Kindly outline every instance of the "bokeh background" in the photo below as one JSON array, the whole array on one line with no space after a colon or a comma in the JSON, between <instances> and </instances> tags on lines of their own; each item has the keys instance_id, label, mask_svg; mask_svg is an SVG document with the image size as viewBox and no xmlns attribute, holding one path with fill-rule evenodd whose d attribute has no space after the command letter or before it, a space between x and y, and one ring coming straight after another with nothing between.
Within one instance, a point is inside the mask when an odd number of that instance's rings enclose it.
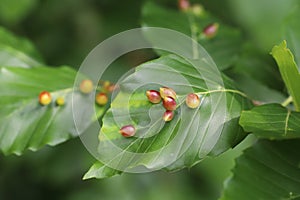
<instances>
[{"instance_id":1,"label":"bokeh background","mask_svg":"<svg viewBox=\"0 0 300 200\"><path fill-rule=\"evenodd\" d=\"M221 192L223 182L230 174L230 170L234 165L234 158L241 154L241 151L251 144L253 139L249 138L236 148L214 159L207 159L191 169L186 169L176 173L156 172L145 174L127 174L104 180L82 180L83 175L95 160L86 150L79 139L74 139L53 148L46 147L37 152L27 152L21 157L12 155L5 157L0 153L0 200L36 199L77 200L87 199L92 200L100 199L111 200L119 199L126 200L168 200L217 199ZM81 63L86 56L95 46L108 37L125 30L140 27L141 21L141 9L145 0L7 0L0 0L0 25L20 36L30 39L36 46L46 63L51 66L68 65L78 69ZM267 19L274 17L272 21L258 20L262 15L256 16L252 12L255 7L251 7L259 2L268 5L268 0L241 1L233 0L220 1L216 0L193 1L203 4L206 9L229 24L240 27L246 37L252 38L262 52L267 53L277 39L277 35L270 30L276 29L276 23L281 20L280 14L276 9L290 9L291 4L286 3L284 8L275 2L282 1L275 1ZM142 50L127 54L114 63L111 71L107 72L107 79L112 81L117 80L120 75L138 64L156 57L151 50ZM161 4L176 8L177 0L156 0ZM263 34L266 27L270 31L269 35ZM239 18L235 17L241 12L245 15ZM252 34L253 28L257 30L258 34ZM242 26L245 22L248 26Z\"/></svg>"}]
</instances>

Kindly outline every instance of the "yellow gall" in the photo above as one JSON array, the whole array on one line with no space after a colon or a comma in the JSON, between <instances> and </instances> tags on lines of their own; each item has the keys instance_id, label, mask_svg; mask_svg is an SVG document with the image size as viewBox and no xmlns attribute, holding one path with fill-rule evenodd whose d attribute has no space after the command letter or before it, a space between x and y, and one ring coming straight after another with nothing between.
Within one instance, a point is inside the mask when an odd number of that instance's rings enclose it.
<instances>
[{"instance_id":1,"label":"yellow gall","mask_svg":"<svg viewBox=\"0 0 300 200\"><path fill-rule=\"evenodd\" d=\"M65 104L65 100L63 96L62 98L61 96L57 98L56 101L56 105L61 106L63 106Z\"/></svg>"},{"instance_id":2,"label":"yellow gall","mask_svg":"<svg viewBox=\"0 0 300 200\"><path fill-rule=\"evenodd\" d=\"M39 95L39 103L42 105L47 105L51 103L52 99L51 94L47 91L42 91Z\"/></svg>"},{"instance_id":3,"label":"yellow gall","mask_svg":"<svg viewBox=\"0 0 300 200\"><path fill-rule=\"evenodd\" d=\"M163 120L166 122L168 122L172 120L174 116L174 112L169 110L168 110L164 112L163 116Z\"/></svg>"},{"instance_id":4,"label":"yellow gall","mask_svg":"<svg viewBox=\"0 0 300 200\"><path fill-rule=\"evenodd\" d=\"M160 90L160 95L162 99L163 97L163 99L168 96L174 98L172 99L176 99L176 93L173 89L166 87L161 87Z\"/></svg>"},{"instance_id":5,"label":"yellow gall","mask_svg":"<svg viewBox=\"0 0 300 200\"><path fill-rule=\"evenodd\" d=\"M95 98L97 99L95 99L97 104L101 106L103 106L107 104L108 100L108 96L104 93L101 92L97 94Z\"/></svg>"},{"instance_id":6,"label":"yellow gall","mask_svg":"<svg viewBox=\"0 0 300 200\"><path fill-rule=\"evenodd\" d=\"M82 93L87 94L93 91L94 87L94 85L92 81L88 79L84 80L80 83L80 84L79 88Z\"/></svg>"}]
</instances>

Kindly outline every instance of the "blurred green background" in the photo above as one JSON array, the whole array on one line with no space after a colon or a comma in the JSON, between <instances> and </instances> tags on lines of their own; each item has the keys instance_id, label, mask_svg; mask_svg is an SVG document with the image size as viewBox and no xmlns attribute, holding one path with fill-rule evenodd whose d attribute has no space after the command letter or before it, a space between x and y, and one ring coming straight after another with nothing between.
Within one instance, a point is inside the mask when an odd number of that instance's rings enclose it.
<instances>
[{"instance_id":1,"label":"blurred green background","mask_svg":"<svg viewBox=\"0 0 300 200\"><path fill-rule=\"evenodd\" d=\"M164 200L168 199L177 200L186 199L184 200L201 199L208 200L217 198L220 194L223 182L230 174L230 170L234 164L234 158L238 156L244 148L252 144L253 138L249 138L236 148L227 152L220 157L206 160L191 169L187 169L176 173L157 172L146 174L127 174L105 180L93 180L81 181L82 177L94 161L77 138L53 148L46 147L37 152L27 152L22 157L0 155L0 199L6 200L29 199L55 199L68 200L121 199ZM0 0L0 25L23 37L30 39L36 46L46 63L53 66L69 65L77 69L85 57L95 46L108 37L125 30L140 27L141 21L140 15L142 6L145 1L139 0L128 0L124 1L116 0ZM283 17L275 9L289 10L292 6L294 1L288 1L284 5L282 0L276 1L270 15L263 20L259 20L262 15L256 16L250 11L257 8L252 6L258 3L267 4L268 0L258 1L232 0L221 1L215 0L194 1L202 4L211 12L233 26L240 26L246 37L251 38L261 52L267 53L279 38L278 34L263 34L266 29L273 30ZM138 64L155 57L152 51L147 50L134 52L124 56L115 63L112 71L108 72L107 79L116 80L120 75ZM172 7L176 6L176 0L155 0L158 2ZM246 17L236 18L242 11ZM268 19L275 16L271 24ZM255 25L259 27L254 35ZM247 26L243 26L246 22Z\"/></svg>"}]
</instances>

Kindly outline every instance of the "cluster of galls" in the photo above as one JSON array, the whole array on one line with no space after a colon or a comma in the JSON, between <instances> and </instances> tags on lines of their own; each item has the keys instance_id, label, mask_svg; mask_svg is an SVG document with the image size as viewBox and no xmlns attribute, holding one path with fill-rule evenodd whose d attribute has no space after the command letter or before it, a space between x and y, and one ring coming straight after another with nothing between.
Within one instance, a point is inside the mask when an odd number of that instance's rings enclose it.
<instances>
[{"instance_id":1,"label":"cluster of galls","mask_svg":"<svg viewBox=\"0 0 300 200\"><path fill-rule=\"evenodd\" d=\"M148 99L151 103L156 104L160 103L162 100L162 105L166 110L163 115L162 117L165 122L168 122L172 120L174 116L174 111L175 111L177 107L177 103L176 101L177 97L176 93L173 89L166 87L162 87L158 90L160 91L154 90L150 90L146 91L146 95ZM188 107L192 109L196 108L200 105L201 101L198 95L194 93L191 93L186 96L185 102ZM124 126L119 130L120 134L124 136L125 137L130 137L134 136L136 131L133 125L128 125Z\"/></svg>"},{"instance_id":2,"label":"cluster of galls","mask_svg":"<svg viewBox=\"0 0 300 200\"><path fill-rule=\"evenodd\" d=\"M167 87L161 87L159 91L159 92L155 90L148 90L146 93L148 100L152 103L156 104L162 102L163 105L166 110L163 115L163 117L162 117L164 121L168 122L172 120L174 116L174 111L176 110L177 106L176 100L177 98L176 92L172 89ZM198 107L200 104L200 99L198 95L193 93L186 95L186 104L188 107L193 109Z\"/></svg>"},{"instance_id":3,"label":"cluster of galls","mask_svg":"<svg viewBox=\"0 0 300 200\"><path fill-rule=\"evenodd\" d=\"M174 111L175 111L177 107L176 98L176 93L173 89L165 87L161 87L159 92L155 90L150 90L146 91L146 95L148 99L151 103L156 104L160 103L162 100L162 103L164 107L166 110L163 115L163 120L167 122L172 120L174 116Z\"/></svg>"},{"instance_id":4,"label":"cluster of galls","mask_svg":"<svg viewBox=\"0 0 300 200\"><path fill-rule=\"evenodd\" d=\"M101 82L102 86L102 91L97 93L95 99L95 101L98 105L103 106L107 104L108 100L107 92L112 92L108 89L110 89L112 84L108 81L103 81L105 82ZM92 81L88 79L86 79L81 82L79 86L79 90L84 94L88 94L92 92L94 88L94 85Z\"/></svg>"},{"instance_id":5,"label":"cluster of galls","mask_svg":"<svg viewBox=\"0 0 300 200\"><path fill-rule=\"evenodd\" d=\"M110 83L109 81L103 81L99 83L103 86L101 88L101 92L98 92L95 98L95 102L99 105L102 106L106 105L108 101L108 97L106 93L111 92L115 89L115 85ZM92 92L94 89L94 85L92 81L88 79L82 80L79 86L79 91L84 94L88 94ZM39 103L44 106L47 105L49 105L52 101L52 97L50 92L46 91L42 91L39 95ZM65 104L65 100L63 96L60 96L56 98L55 102L57 106L61 106Z\"/></svg>"},{"instance_id":6,"label":"cluster of galls","mask_svg":"<svg viewBox=\"0 0 300 200\"><path fill-rule=\"evenodd\" d=\"M42 105L47 105L51 103L52 102L52 98L51 94L47 91L42 91L39 95L39 103ZM56 98L55 102L57 106L61 106L65 104L65 102L64 97L60 96Z\"/></svg>"}]
</instances>

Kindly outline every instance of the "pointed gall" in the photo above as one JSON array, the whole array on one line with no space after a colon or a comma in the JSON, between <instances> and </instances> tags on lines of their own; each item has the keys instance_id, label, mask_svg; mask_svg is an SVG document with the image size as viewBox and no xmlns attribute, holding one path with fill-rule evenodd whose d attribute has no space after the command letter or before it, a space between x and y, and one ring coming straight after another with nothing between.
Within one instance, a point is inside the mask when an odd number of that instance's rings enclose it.
<instances>
[{"instance_id":1,"label":"pointed gall","mask_svg":"<svg viewBox=\"0 0 300 200\"><path fill-rule=\"evenodd\" d=\"M199 96L193 93L191 93L187 95L186 100L186 105L190 108L194 109L198 107L200 104L200 100Z\"/></svg>"},{"instance_id":2,"label":"pointed gall","mask_svg":"<svg viewBox=\"0 0 300 200\"><path fill-rule=\"evenodd\" d=\"M163 105L166 110L170 110L171 111L176 110L176 106L177 106L175 99L169 96L168 96L164 98L163 101Z\"/></svg>"},{"instance_id":3,"label":"pointed gall","mask_svg":"<svg viewBox=\"0 0 300 200\"><path fill-rule=\"evenodd\" d=\"M168 96L173 97L171 98L176 99L176 93L173 89L166 87L161 87L160 90L160 95L162 99L163 97L163 99Z\"/></svg>"},{"instance_id":4,"label":"pointed gall","mask_svg":"<svg viewBox=\"0 0 300 200\"><path fill-rule=\"evenodd\" d=\"M178 0L178 6L181 11L186 11L190 8L190 4L189 0Z\"/></svg>"},{"instance_id":5,"label":"pointed gall","mask_svg":"<svg viewBox=\"0 0 300 200\"><path fill-rule=\"evenodd\" d=\"M119 131L122 136L126 137L130 137L134 136L136 131L133 125L125 125L127 126L123 126Z\"/></svg>"},{"instance_id":6,"label":"pointed gall","mask_svg":"<svg viewBox=\"0 0 300 200\"><path fill-rule=\"evenodd\" d=\"M152 103L156 104L160 102L161 101L161 97L159 92L155 90L148 90L147 92L146 90L146 95L149 101Z\"/></svg>"},{"instance_id":7,"label":"pointed gall","mask_svg":"<svg viewBox=\"0 0 300 200\"><path fill-rule=\"evenodd\" d=\"M219 24L218 23L214 23L212 24L211 24L207 26L203 29L203 33L206 37L207 38L211 38L215 37L217 33L219 28Z\"/></svg>"},{"instance_id":8,"label":"pointed gall","mask_svg":"<svg viewBox=\"0 0 300 200\"><path fill-rule=\"evenodd\" d=\"M163 120L166 122L168 122L172 120L174 116L174 112L169 110L165 111L165 113L163 115Z\"/></svg>"}]
</instances>

